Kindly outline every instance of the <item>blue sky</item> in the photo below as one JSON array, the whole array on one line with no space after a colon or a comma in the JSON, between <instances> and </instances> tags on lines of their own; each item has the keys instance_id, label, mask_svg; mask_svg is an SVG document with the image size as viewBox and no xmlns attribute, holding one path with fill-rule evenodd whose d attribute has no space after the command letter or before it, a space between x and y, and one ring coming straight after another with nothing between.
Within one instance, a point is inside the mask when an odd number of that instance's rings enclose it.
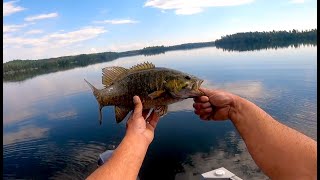
<instances>
[{"instance_id":1,"label":"blue sky","mask_svg":"<svg viewBox=\"0 0 320 180\"><path fill-rule=\"evenodd\" d=\"M83 0L79 1L69 0L62 1L46 0L16 0L14 1L4 1L3 22L4 62L16 59L35 59L110 51L120 51L131 50L156 45L171 45L192 42L212 41L224 35L240 32L255 31L286 30L296 29L303 30L317 28L317 0L196 0L98 0Z\"/></svg>"}]
</instances>

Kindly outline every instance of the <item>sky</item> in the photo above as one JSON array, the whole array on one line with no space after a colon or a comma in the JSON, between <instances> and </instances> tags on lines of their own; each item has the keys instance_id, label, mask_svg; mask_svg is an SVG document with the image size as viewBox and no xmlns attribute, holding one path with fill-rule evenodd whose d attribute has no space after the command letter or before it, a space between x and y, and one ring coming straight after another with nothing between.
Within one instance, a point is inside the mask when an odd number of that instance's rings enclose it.
<instances>
[{"instance_id":1,"label":"sky","mask_svg":"<svg viewBox=\"0 0 320 180\"><path fill-rule=\"evenodd\" d=\"M184 43L213 41L225 35L240 32L258 31L289 30L295 29L302 30L317 28L317 0L311 0L121 0L83 0L79 1L69 0L60 1L50 0L13 0L15 1L3 1L3 62L19 59L37 59L112 51L117 52L138 49L149 46L162 45L172 45Z\"/></svg>"}]
</instances>

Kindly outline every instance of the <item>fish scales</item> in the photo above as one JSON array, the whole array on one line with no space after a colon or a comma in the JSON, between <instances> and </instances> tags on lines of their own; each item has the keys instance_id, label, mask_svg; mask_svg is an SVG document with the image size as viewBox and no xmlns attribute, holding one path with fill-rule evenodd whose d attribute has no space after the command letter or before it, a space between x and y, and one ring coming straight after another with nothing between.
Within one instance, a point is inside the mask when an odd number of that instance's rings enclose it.
<instances>
[{"instance_id":1,"label":"fish scales","mask_svg":"<svg viewBox=\"0 0 320 180\"><path fill-rule=\"evenodd\" d=\"M102 81L106 88L99 90L97 89L87 81L85 80L91 88L99 104L100 122L102 118L101 109L105 106L115 106L116 119L119 124L125 117L134 107L133 101L132 100L133 96L138 95L142 101L144 109L155 109L159 116L164 116L167 112L169 104L172 104L185 99L202 95L199 88L203 80L191 75L175 70L167 68L155 67L152 63L148 63L139 64L129 69L115 66L113 67L107 67L103 69L103 74Z\"/></svg>"},{"instance_id":2,"label":"fish scales","mask_svg":"<svg viewBox=\"0 0 320 180\"><path fill-rule=\"evenodd\" d=\"M104 101L104 105L111 105L111 104L119 106L126 106L133 107L132 98L134 95L138 95L143 103L145 109L149 109L156 105L165 105L169 102L175 102L179 99L174 100L174 98L168 95L162 98L158 98L153 100L147 95L153 92L164 89L163 82L165 80L165 76L168 70L164 68L159 68L155 69L145 70L137 73L132 73L106 89L106 93L109 95L103 95L111 98L106 104ZM110 91L114 94L109 94Z\"/></svg>"}]
</instances>

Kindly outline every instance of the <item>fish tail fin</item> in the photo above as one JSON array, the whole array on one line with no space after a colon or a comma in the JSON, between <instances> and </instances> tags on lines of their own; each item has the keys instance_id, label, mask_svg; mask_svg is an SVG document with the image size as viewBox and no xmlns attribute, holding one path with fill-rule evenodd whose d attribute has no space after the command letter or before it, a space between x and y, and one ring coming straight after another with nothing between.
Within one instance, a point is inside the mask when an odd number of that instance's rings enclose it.
<instances>
[{"instance_id":1,"label":"fish tail fin","mask_svg":"<svg viewBox=\"0 0 320 180\"><path fill-rule=\"evenodd\" d=\"M84 80L89 86L92 90L94 94L97 94L99 90L96 88L90 83L85 79Z\"/></svg>"},{"instance_id":2,"label":"fish tail fin","mask_svg":"<svg viewBox=\"0 0 320 180\"><path fill-rule=\"evenodd\" d=\"M102 110L103 106L101 104L99 100L100 99L99 96L99 90L90 83L85 79L84 79L85 81L89 86L92 90L93 93L97 100L99 107L99 123L101 126L102 122Z\"/></svg>"}]
</instances>

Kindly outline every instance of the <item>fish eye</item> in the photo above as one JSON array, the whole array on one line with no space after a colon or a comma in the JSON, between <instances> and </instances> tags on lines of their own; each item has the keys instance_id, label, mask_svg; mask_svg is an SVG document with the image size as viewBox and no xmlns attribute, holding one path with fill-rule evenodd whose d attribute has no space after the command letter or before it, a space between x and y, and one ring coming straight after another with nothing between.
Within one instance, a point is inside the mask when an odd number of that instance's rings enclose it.
<instances>
[{"instance_id":1,"label":"fish eye","mask_svg":"<svg viewBox=\"0 0 320 180\"><path fill-rule=\"evenodd\" d=\"M191 80L191 77L189 76L185 76L185 79L190 80Z\"/></svg>"}]
</instances>

